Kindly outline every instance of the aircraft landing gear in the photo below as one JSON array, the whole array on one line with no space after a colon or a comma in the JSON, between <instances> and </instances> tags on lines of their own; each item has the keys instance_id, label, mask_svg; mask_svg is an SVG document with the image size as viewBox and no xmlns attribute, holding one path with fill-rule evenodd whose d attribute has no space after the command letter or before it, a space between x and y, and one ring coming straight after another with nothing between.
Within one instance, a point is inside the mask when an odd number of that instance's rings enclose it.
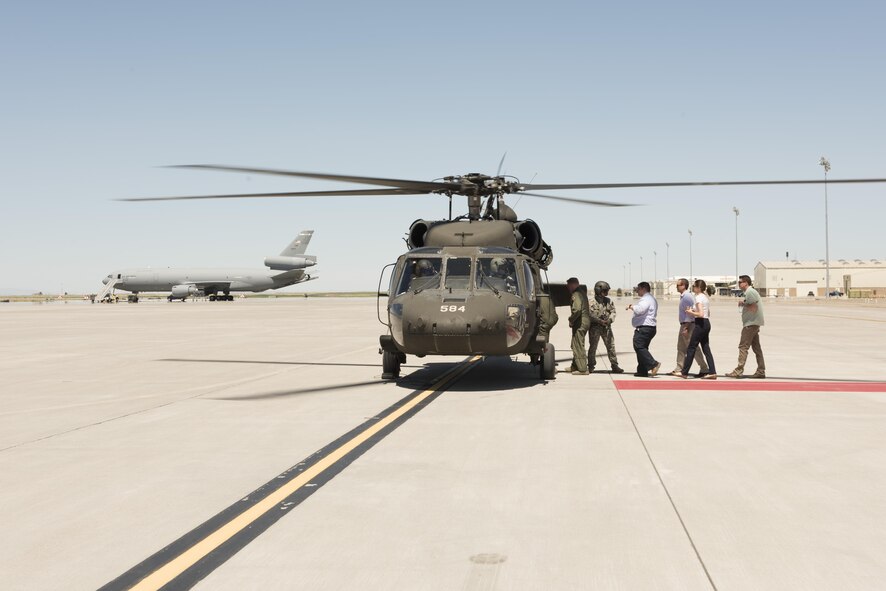
<instances>
[{"instance_id":1,"label":"aircraft landing gear","mask_svg":"<svg viewBox=\"0 0 886 591\"><path fill-rule=\"evenodd\" d=\"M214 294L210 295L209 296L209 301L215 301L218 299L216 295Z\"/></svg>"},{"instance_id":2,"label":"aircraft landing gear","mask_svg":"<svg viewBox=\"0 0 886 591\"><path fill-rule=\"evenodd\" d=\"M131 294L127 296L127 302L130 303L138 303L139 299L137 294Z\"/></svg>"},{"instance_id":3,"label":"aircraft landing gear","mask_svg":"<svg viewBox=\"0 0 886 591\"><path fill-rule=\"evenodd\" d=\"M405 354L398 352L383 351L383 370L382 379L389 380L397 379L400 374L401 363L405 362Z\"/></svg>"},{"instance_id":4,"label":"aircraft landing gear","mask_svg":"<svg viewBox=\"0 0 886 591\"><path fill-rule=\"evenodd\" d=\"M540 378L543 380L555 379L556 370L555 347L549 342L545 347L544 351L541 357L541 363L539 364L540 372Z\"/></svg>"}]
</instances>

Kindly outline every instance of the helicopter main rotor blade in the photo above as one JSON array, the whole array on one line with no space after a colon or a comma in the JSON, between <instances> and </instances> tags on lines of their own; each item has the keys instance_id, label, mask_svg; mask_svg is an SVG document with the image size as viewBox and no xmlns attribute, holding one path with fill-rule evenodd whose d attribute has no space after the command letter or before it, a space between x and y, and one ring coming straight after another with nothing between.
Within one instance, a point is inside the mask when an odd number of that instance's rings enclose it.
<instances>
[{"instance_id":1,"label":"helicopter main rotor blade","mask_svg":"<svg viewBox=\"0 0 886 591\"><path fill-rule=\"evenodd\" d=\"M423 190L427 192L436 191L457 190L462 188L462 184L441 182L382 178L293 171L274 169L239 167L219 165L197 164L193 165L173 165L168 168L182 168L244 173L251 174L261 174L283 176L289 176L374 185L388 186L407 189Z\"/></svg>"},{"instance_id":2,"label":"helicopter main rotor blade","mask_svg":"<svg viewBox=\"0 0 886 591\"><path fill-rule=\"evenodd\" d=\"M595 200L587 200L575 198L550 195L525 192L520 192L515 195L524 195L555 200L564 201L588 205L612 207L625 207L634 206L637 204L611 202Z\"/></svg>"},{"instance_id":3,"label":"helicopter main rotor blade","mask_svg":"<svg viewBox=\"0 0 886 591\"><path fill-rule=\"evenodd\" d=\"M387 189L374 189L327 191L287 192L243 194L225 194L163 197L129 198L116 199L116 201L135 202L169 201L174 200L228 199L253 198L303 197L322 196L352 196L383 195L419 195L428 194L428 191L397 188L389 188Z\"/></svg>"},{"instance_id":4,"label":"helicopter main rotor blade","mask_svg":"<svg viewBox=\"0 0 886 591\"><path fill-rule=\"evenodd\" d=\"M606 189L629 188L664 187L703 186L728 186L751 185L777 185L800 184L813 184L870 183L886 182L886 179L838 179L836 180L800 180L766 181L738 181L716 182L673 182L651 183L607 183L575 184L521 185L521 189L538 190L579 189Z\"/></svg>"}]
</instances>

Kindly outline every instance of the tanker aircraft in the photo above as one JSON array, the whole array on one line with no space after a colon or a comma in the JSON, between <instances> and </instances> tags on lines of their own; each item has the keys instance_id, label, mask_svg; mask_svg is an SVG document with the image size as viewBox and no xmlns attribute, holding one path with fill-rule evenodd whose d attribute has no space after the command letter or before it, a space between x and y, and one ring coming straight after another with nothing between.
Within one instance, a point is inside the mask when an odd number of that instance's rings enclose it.
<instances>
[{"instance_id":1,"label":"tanker aircraft","mask_svg":"<svg viewBox=\"0 0 886 591\"><path fill-rule=\"evenodd\" d=\"M140 292L169 292L168 301L179 299L183 301L190 296L208 296L211 301L233 301L232 292L260 292L270 289L277 289L318 278L306 273L305 269L316 264L316 255L304 255L314 230L302 231L278 256L265 257L264 264L269 269L239 268L137 268L123 269L108 275L102 280L104 286L95 299L99 301L110 297L115 288L130 292L128 300L136 303Z\"/></svg>"}]
</instances>

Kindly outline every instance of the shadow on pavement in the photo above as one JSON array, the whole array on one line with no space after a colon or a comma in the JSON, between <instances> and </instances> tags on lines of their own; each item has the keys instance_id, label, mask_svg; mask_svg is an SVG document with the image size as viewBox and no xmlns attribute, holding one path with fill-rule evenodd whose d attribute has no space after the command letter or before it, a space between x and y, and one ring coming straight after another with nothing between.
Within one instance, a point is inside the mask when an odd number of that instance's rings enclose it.
<instances>
[{"instance_id":1,"label":"shadow on pavement","mask_svg":"<svg viewBox=\"0 0 886 591\"><path fill-rule=\"evenodd\" d=\"M368 381L348 383L288 390L282 390L252 394L248 394L233 396L219 396L215 397L203 396L202 399L232 401L248 401L272 399L325 392L329 392L361 387L381 385L387 383L381 380Z\"/></svg>"},{"instance_id":2,"label":"shadow on pavement","mask_svg":"<svg viewBox=\"0 0 886 591\"><path fill-rule=\"evenodd\" d=\"M446 388L447 391L468 392L484 392L510 390L537 386L545 383L539 376L539 367L529 363L528 358L515 362L511 357L484 357L473 369ZM404 388L416 389L429 388L445 372L455 367L458 363L432 363L399 379L397 385Z\"/></svg>"},{"instance_id":3,"label":"shadow on pavement","mask_svg":"<svg viewBox=\"0 0 886 591\"><path fill-rule=\"evenodd\" d=\"M244 364L294 365L301 366L332 366L355 367L369 367L381 369L381 361L375 364L344 363L330 362L313 362L291 361L240 360L205 359L164 358L156 361L173 362L204 363ZM409 366L405 365L402 367L422 367L420 366Z\"/></svg>"}]
</instances>

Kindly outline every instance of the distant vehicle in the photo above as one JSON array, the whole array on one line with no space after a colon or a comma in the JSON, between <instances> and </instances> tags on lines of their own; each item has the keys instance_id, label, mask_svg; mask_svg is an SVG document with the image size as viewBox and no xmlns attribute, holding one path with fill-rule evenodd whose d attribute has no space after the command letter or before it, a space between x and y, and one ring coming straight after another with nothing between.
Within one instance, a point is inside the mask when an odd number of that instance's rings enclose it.
<instances>
[{"instance_id":1,"label":"distant vehicle","mask_svg":"<svg viewBox=\"0 0 886 591\"><path fill-rule=\"evenodd\" d=\"M278 256L265 257L264 264L269 269L229 268L149 268L125 269L109 274L102 280L104 287L95 299L99 301L112 297L114 289L130 291L129 302L137 302L139 292L170 292L167 300L184 299L190 296L209 296L210 301L234 301L231 292L260 292L270 289L277 289L318 278L305 273L306 268L316 265L316 256L304 254L313 234L313 230L302 231Z\"/></svg>"},{"instance_id":2,"label":"distant vehicle","mask_svg":"<svg viewBox=\"0 0 886 591\"><path fill-rule=\"evenodd\" d=\"M815 295L813 291L809 291L807 294L807 297L814 297Z\"/></svg>"},{"instance_id":3,"label":"distant vehicle","mask_svg":"<svg viewBox=\"0 0 886 591\"><path fill-rule=\"evenodd\" d=\"M838 290L835 290L829 293L830 297L841 297L845 294L844 293Z\"/></svg>"}]
</instances>

